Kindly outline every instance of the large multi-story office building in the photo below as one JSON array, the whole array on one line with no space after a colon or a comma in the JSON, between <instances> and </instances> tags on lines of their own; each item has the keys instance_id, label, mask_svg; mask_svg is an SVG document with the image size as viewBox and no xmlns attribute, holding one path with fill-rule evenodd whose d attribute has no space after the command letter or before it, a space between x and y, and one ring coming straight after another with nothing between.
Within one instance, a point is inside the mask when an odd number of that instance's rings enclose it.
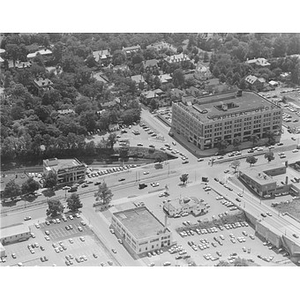
<instances>
[{"instance_id":1,"label":"large multi-story office building","mask_svg":"<svg viewBox=\"0 0 300 300\"><path fill-rule=\"evenodd\" d=\"M217 147L220 140L225 140L231 145L234 139L237 138L242 142L250 141L252 135L256 135L260 138L266 138L269 131L276 133L275 140L279 142L282 123L282 108L276 104L253 92L246 92L238 91L214 95L196 99L192 102L182 103L183 102L173 103L172 110L172 130L184 136L191 142L203 150Z\"/></svg>"},{"instance_id":2,"label":"large multi-story office building","mask_svg":"<svg viewBox=\"0 0 300 300\"><path fill-rule=\"evenodd\" d=\"M87 166L76 158L72 159L63 159L51 158L53 159L49 159L43 160L43 171L46 176L50 171L53 171L57 176L57 184L59 185L63 184L67 184L79 182L84 180L86 175L86 170Z\"/></svg>"},{"instance_id":3,"label":"large multi-story office building","mask_svg":"<svg viewBox=\"0 0 300 300\"><path fill-rule=\"evenodd\" d=\"M145 206L143 206L114 213L112 217L112 225L117 235L122 239L123 243L129 251L137 255L143 254L143 253L160 249L171 244L171 233L164 223L163 225Z\"/></svg>"}]
</instances>

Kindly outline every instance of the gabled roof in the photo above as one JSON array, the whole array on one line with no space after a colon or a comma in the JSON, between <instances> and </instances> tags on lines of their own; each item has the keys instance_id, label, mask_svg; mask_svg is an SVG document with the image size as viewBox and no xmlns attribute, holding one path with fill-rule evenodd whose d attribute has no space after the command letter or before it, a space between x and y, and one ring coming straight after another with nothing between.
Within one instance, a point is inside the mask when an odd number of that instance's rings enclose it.
<instances>
[{"instance_id":1,"label":"gabled roof","mask_svg":"<svg viewBox=\"0 0 300 300\"><path fill-rule=\"evenodd\" d=\"M53 84L51 80L47 78L46 79L40 78L35 80L34 81L34 82L37 86L42 88L45 87L52 86Z\"/></svg>"},{"instance_id":2,"label":"gabled roof","mask_svg":"<svg viewBox=\"0 0 300 300\"><path fill-rule=\"evenodd\" d=\"M141 49L140 45L137 44L136 46L124 47L123 46L122 51L127 52L137 51Z\"/></svg>"},{"instance_id":3,"label":"gabled roof","mask_svg":"<svg viewBox=\"0 0 300 300\"><path fill-rule=\"evenodd\" d=\"M246 61L246 63L251 64L256 64L258 66L265 67L270 66L270 63L264 58L256 58L258 59L253 59Z\"/></svg>"},{"instance_id":4,"label":"gabled roof","mask_svg":"<svg viewBox=\"0 0 300 300\"><path fill-rule=\"evenodd\" d=\"M93 56L97 62L102 59L105 59L111 57L111 55L109 49L104 49L106 50L93 51Z\"/></svg>"},{"instance_id":5,"label":"gabled roof","mask_svg":"<svg viewBox=\"0 0 300 300\"><path fill-rule=\"evenodd\" d=\"M166 57L165 60L166 61L169 63L173 63L185 61L190 61L190 58L185 54L181 53L179 54L178 54Z\"/></svg>"},{"instance_id":6,"label":"gabled roof","mask_svg":"<svg viewBox=\"0 0 300 300\"><path fill-rule=\"evenodd\" d=\"M135 81L136 83L145 82L145 81L142 75L133 75L135 76L131 76L131 80Z\"/></svg>"},{"instance_id":7,"label":"gabled roof","mask_svg":"<svg viewBox=\"0 0 300 300\"><path fill-rule=\"evenodd\" d=\"M149 60L143 61L143 64L144 68L151 67L157 67L158 61L156 59L153 59Z\"/></svg>"},{"instance_id":8,"label":"gabled roof","mask_svg":"<svg viewBox=\"0 0 300 300\"><path fill-rule=\"evenodd\" d=\"M33 53L29 53L27 56L28 59L33 58L37 56L37 54L44 55L48 55L52 54L52 51L48 49L43 49L39 50Z\"/></svg>"},{"instance_id":9,"label":"gabled roof","mask_svg":"<svg viewBox=\"0 0 300 300\"><path fill-rule=\"evenodd\" d=\"M170 81L171 79L172 81L172 78L170 74L163 74L158 76L161 82L162 83L166 83Z\"/></svg>"}]
</instances>

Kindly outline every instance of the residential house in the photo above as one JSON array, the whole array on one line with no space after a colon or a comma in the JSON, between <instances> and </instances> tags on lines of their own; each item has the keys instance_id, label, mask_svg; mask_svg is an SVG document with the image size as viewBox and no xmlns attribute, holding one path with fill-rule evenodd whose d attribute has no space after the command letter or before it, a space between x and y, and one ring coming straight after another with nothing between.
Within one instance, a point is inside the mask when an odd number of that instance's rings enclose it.
<instances>
[{"instance_id":1,"label":"residential house","mask_svg":"<svg viewBox=\"0 0 300 300\"><path fill-rule=\"evenodd\" d=\"M123 46L122 50L126 55L135 53L141 50L141 49L140 45L137 44L136 46L124 47Z\"/></svg>"},{"instance_id":2,"label":"residential house","mask_svg":"<svg viewBox=\"0 0 300 300\"><path fill-rule=\"evenodd\" d=\"M279 86L279 83L276 81L273 80L269 81L268 85L269 84L271 88L274 88Z\"/></svg>"},{"instance_id":3,"label":"residential house","mask_svg":"<svg viewBox=\"0 0 300 300\"><path fill-rule=\"evenodd\" d=\"M93 56L95 60L97 63L106 65L110 63L112 56L110 52L110 49L104 49L106 50L93 51Z\"/></svg>"},{"instance_id":4,"label":"residential house","mask_svg":"<svg viewBox=\"0 0 300 300\"><path fill-rule=\"evenodd\" d=\"M29 53L27 56L27 58L29 61L36 57L38 54L42 56L44 60L47 60L52 58L52 51L48 49L42 49L40 50L39 50L33 53Z\"/></svg>"},{"instance_id":5,"label":"residential house","mask_svg":"<svg viewBox=\"0 0 300 300\"><path fill-rule=\"evenodd\" d=\"M141 75L133 75L135 76L131 76L131 81L132 79L135 83L136 81L137 86L139 83L146 83L144 77Z\"/></svg>"},{"instance_id":6,"label":"residential house","mask_svg":"<svg viewBox=\"0 0 300 300\"><path fill-rule=\"evenodd\" d=\"M154 48L155 50L159 52L160 51L165 49L170 50L174 52L178 51L177 50L176 47L175 47L172 45L164 41L159 41L161 42L158 42L151 44L146 47L148 49Z\"/></svg>"},{"instance_id":7,"label":"residential house","mask_svg":"<svg viewBox=\"0 0 300 300\"><path fill-rule=\"evenodd\" d=\"M245 82L252 88L256 88L258 90L262 90L266 81L265 80L264 78L259 78L253 75L249 75L245 78Z\"/></svg>"},{"instance_id":8,"label":"residential house","mask_svg":"<svg viewBox=\"0 0 300 300\"><path fill-rule=\"evenodd\" d=\"M171 82L172 80L172 76L169 74L161 74L163 75L158 75L158 79L159 78L162 85L164 85Z\"/></svg>"},{"instance_id":9,"label":"residential house","mask_svg":"<svg viewBox=\"0 0 300 300\"><path fill-rule=\"evenodd\" d=\"M119 98L116 98L108 102L106 102L102 104L101 105L102 108L105 109L110 109L119 105L120 105L120 101L121 102Z\"/></svg>"},{"instance_id":10,"label":"residential house","mask_svg":"<svg viewBox=\"0 0 300 300\"><path fill-rule=\"evenodd\" d=\"M145 71L153 71L158 70L158 60L154 59L150 59L152 60L147 60L142 62L144 70Z\"/></svg>"},{"instance_id":11,"label":"residential house","mask_svg":"<svg viewBox=\"0 0 300 300\"><path fill-rule=\"evenodd\" d=\"M182 53L178 54L166 57L165 60L168 64L179 63L190 61L190 58L186 55L187 54Z\"/></svg>"},{"instance_id":12,"label":"residential house","mask_svg":"<svg viewBox=\"0 0 300 300\"><path fill-rule=\"evenodd\" d=\"M209 69L209 67L205 66L200 63L198 63L195 70L195 78L201 80L207 80L212 77L212 75Z\"/></svg>"},{"instance_id":13,"label":"residential house","mask_svg":"<svg viewBox=\"0 0 300 300\"><path fill-rule=\"evenodd\" d=\"M255 59L247 60L246 63L253 66L262 67L269 67L270 65L270 63L264 58L259 58Z\"/></svg>"},{"instance_id":14,"label":"residential house","mask_svg":"<svg viewBox=\"0 0 300 300\"><path fill-rule=\"evenodd\" d=\"M38 95L43 95L44 93L45 92L52 89L53 88L53 84L51 80L47 78L46 79L40 78L39 78L35 80L34 79L33 84L37 91Z\"/></svg>"},{"instance_id":15,"label":"residential house","mask_svg":"<svg viewBox=\"0 0 300 300\"><path fill-rule=\"evenodd\" d=\"M32 64L31 62L24 62L16 61L15 66L15 68L19 69L23 69L30 68Z\"/></svg>"},{"instance_id":16,"label":"residential house","mask_svg":"<svg viewBox=\"0 0 300 300\"><path fill-rule=\"evenodd\" d=\"M57 113L60 115L66 115L75 114L75 111L72 109L65 109L61 110L57 110Z\"/></svg>"}]
</instances>

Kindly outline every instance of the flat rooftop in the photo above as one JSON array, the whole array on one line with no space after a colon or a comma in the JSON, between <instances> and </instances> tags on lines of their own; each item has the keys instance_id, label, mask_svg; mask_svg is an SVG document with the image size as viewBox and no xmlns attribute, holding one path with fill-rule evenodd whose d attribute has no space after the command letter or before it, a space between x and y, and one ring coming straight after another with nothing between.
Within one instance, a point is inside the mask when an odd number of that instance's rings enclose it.
<instances>
[{"instance_id":1,"label":"flat rooftop","mask_svg":"<svg viewBox=\"0 0 300 300\"><path fill-rule=\"evenodd\" d=\"M140 239L146 238L157 235L159 231L164 229L164 225L145 207L143 206L115 213L114 215L123 225L137 240Z\"/></svg>"},{"instance_id":2,"label":"flat rooftop","mask_svg":"<svg viewBox=\"0 0 300 300\"><path fill-rule=\"evenodd\" d=\"M5 227L0 229L0 239L8 237L14 235L25 233L29 232L30 230L28 226L22 223L21 224L17 224L13 226Z\"/></svg>"},{"instance_id":3,"label":"flat rooftop","mask_svg":"<svg viewBox=\"0 0 300 300\"><path fill-rule=\"evenodd\" d=\"M234 117L235 114L251 112L260 109L266 109L268 110L275 107L280 108L269 101L256 93L243 91L241 96L238 97L236 92L225 93L202 97L203 98L197 98L193 106L187 106L190 111L199 115L200 119L204 121L212 120L212 119L228 115Z\"/></svg>"},{"instance_id":4,"label":"flat rooftop","mask_svg":"<svg viewBox=\"0 0 300 300\"><path fill-rule=\"evenodd\" d=\"M246 168L241 170L241 172L245 174L249 177L256 182L257 182L262 185L277 182L273 178L264 173L264 172L263 168L255 167L249 167L251 168Z\"/></svg>"},{"instance_id":5,"label":"flat rooftop","mask_svg":"<svg viewBox=\"0 0 300 300\"><path fill-rule=\"evenodd\" d=\"M56 170L68 168L79 166L83 165L82 164L80 161L74 158L75 159L48 159L44 160L44 161L48 167L52 168Z\"/></svg>"}]
</instances>

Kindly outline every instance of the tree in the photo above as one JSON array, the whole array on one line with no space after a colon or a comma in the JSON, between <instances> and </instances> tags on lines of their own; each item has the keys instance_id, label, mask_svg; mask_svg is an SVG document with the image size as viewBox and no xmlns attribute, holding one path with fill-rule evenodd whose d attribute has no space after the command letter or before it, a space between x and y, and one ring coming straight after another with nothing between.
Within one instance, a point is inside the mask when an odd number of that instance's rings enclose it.
<instances>
[{"instance_id":1,"label":"tree","mask_svg":"<svg viewBox=\"0 0 300 300\"><path fill-rule=\"evenodd\" d=\"M218 142L217 147L220 153L224 153L226 148L227 148L229 144L228 143L226 140L222 140Z\"/></svg>"},{"instance_id":2,"label":"tree","mask_svg":"<svg viewBox=\"0 0 300 300\"><path fill-rule=\"evenodd\" d=\"M241 144L241 139L238 137L237 137L233 139L233 144L234 148L238 149L238 148Z\"/></svg>"},{"instance_id":3,"label":"tree","mask_svg":"<svg viewBox=\"0 0 300 300\"><path fill-rule=\"evenodd\" d=\"M187 174L183 174L180 176L180 180L184 186L186 183L187 183L189 175Z\"/></svg>"},{"instance_id":4,"label":"tree","mask_svg":"<svg viewBox=\"0 0 300 300\"><path fill-rule=\"evenodd\" d=\"M4 197L10 198L8 197L13 197L17 196L21 194L21 189L19 185L14 182L16 181L12 180L7 183L3 192Z\"/></svg>"},{"instance_id":5,"label":"tree","mask_svg":"<svg viewBox=\"0 0 300 300\"><path fill-rule=\"evenodd\" d=\"M268 151L270 152L265 153L264 157L268 160L268 164L269 163L273 160L275 159L274 154L272 151Z\"/></svg>"},{"instance_id":6,"label":"tree","mask_svg":"<svg viewBox=\"0 0 300 300\"><path fill-rule=\"evenodd\" d=\"M54 218L63 213L64 207L61 202L60 200L52 199L50 200L48 200L48 209L46 211L46 215L51 217Z\"/></svg>"},{"instance_id":7,"label":"tree","mask_svg":"<svg viewBox=\"0 0 300 300\"><path fill-rule=\"evenodd\" d=\"M56 186L57 182L57 177L56 173L52 172L54 171L49 171L47 175L44 176L44 186L45 188L49 188L51 189Z\"/></svg>"},{"instance_id":8,"label":"tree","mask_svg":"<svg viewBox=\"0 0 300 300\"><path fill-rule=\"evenodd\" d=\"M230 166L235 170L235 174L236 173L237 169L240 165L240 161L238 160L234 160L231 164Z\"/></svg>"},{"instance_id":9,"label":"tree","mask_svg":"<svg viewBox=\"0 0 300 300\"><path fill-rule=\"evenodd\" d=\"M117 141L117 137L115 136L118 136L114 133L110 133L107 139L107 144L112 151L114 145Z\"/></svg>"},{"instance_id":10,"label":"tree","mask_svg":"<svg viewBox=\"0 0 300 300\"><path fill-rule=\"evenodd\" d=\"M209 56L207 52L205 51L203 56L203 60L204 62L208 62L209 60Z\"/></svg>"},{"instance_id":11,"label":"tree","mask_svg":"<svg viewBox=\"0 0 300 300\"><path fill-rule=\"evenodd\" d=\"M265 135L268 139L268 144L270 145L275 144L275 133L272 131L267 131L265 134Z\"/></svg>"},{"instance_id":12,"label":"tree","mask_svg":"<svg viewBox=\"0 0 300 300\"><path fill-rule=\"evenodd\" d=\"M67 206L70 211L74 212L79 211L77 210L83 207L81 206L83 206L81 201L80 200L79 195L76 193L72 193L70 197L67 198Z\"/></svg>"},{"instance_id":13,"label":"tree","mask_svg":"<svg viewBox=\"0 0 300 300\"><path fill-rule=\"evenodd\" d=\"M113 195L110 189L108 188L106 183L104 182L98 186L98 191L94 194L96 202L101 202L103 204L108 204L112 199Z\"/></svg>"},{"instance_id":14,"label":"tree","mask_svg":"<svg viewBox=\"0 0 300 300\"><path fill-rule=\"evenodd\" d=\"M256 163L258 159L254 156L248 156L246 160L246 162L250 164L250 166L255 164Z\"/></svg>"},{"instance_id":15,"label":"tree","mask_svg":"<svg viewBox=\"0 0 300 300\"><path fill-rule=\"evenodd\" d=\"M173 74L173 82L176 87L179 87L184 85L184 75L181 69L176 69Z\"/></svg>"},{"instance_id":16,"label":"tree","mask_svg":"<svg viewBox=\"0 0 300 300\"><path fill-rule=\"evenodd\" d=\"M37 190L38 190L40 186L39 183L32 178L30 177L27 181L23 183L21 189L23 194L32 193Z\"/></svg>"},{"instance_id":17,"label":"tree","mask_svg":"<svg viewBox=\"0 0 300 300\"><path fill-rule=\"evenodd\" d=\"M253 145L253 147L258 143L259 139L259 137L255 134L250 137L250 141L252 141Z\"/></svg>"}]
</instances>

